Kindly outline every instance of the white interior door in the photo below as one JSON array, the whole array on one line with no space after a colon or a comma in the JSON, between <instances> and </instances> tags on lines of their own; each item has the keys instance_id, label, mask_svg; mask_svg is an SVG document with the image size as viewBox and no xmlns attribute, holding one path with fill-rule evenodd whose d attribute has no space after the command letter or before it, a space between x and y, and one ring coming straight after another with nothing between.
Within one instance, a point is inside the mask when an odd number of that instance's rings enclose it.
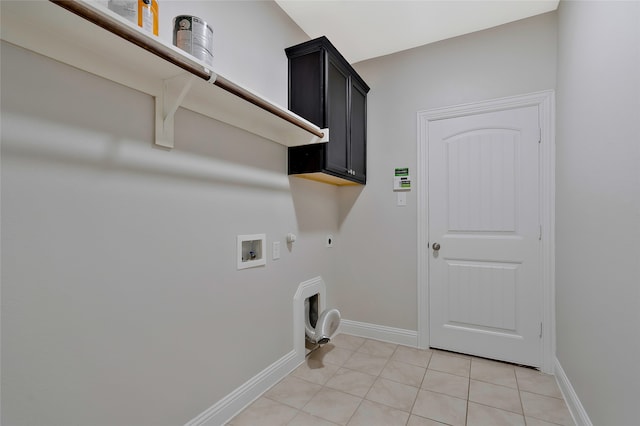
<instances>
[{"instance_id":1,"label":"white interior door","mask_svg":"<svg viewBox=\"0 0 640 426\"><path fill-rule=\"evenodd\" d=\"M542 362L541 320L542 306L539 152L540 130L537 105L493 112L436 120L429 123L428 136L429 326L429 343L433 347L539 367Z\"/></svg>"}]
</instances>

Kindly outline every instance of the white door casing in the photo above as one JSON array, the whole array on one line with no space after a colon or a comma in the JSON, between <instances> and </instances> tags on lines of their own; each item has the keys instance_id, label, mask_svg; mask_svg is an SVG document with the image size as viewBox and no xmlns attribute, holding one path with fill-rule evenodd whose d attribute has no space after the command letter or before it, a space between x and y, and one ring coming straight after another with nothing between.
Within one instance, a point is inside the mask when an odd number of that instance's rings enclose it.
<instances>
[{"instance_id":1,"label":"white door casing","mask_svg":"<svg viewBox=\"0 0 640 426\"><path fill-rule=\"evenodd\" d=\"M553 270L553 91L421 112L418 113L418 305L418 343L420 347L432 346L541 367L543 371L552 372L555 352ZM428 243L438 242L441 247L436 253Z\"/></svg>"}]
</instances>

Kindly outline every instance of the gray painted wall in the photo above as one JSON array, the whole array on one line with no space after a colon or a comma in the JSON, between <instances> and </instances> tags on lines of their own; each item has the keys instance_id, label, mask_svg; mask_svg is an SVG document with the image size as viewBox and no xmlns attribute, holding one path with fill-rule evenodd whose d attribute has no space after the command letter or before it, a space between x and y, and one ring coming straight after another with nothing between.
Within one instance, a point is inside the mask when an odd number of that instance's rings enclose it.
<instances>
[{"instance_id":1,"label":"gray painted wall","mask_svg":"<svg viewBox=\"0 0 640 426\"><path fill-rule=\"evenodd\" d=\"M638 140L637 116L628 117L638 105L638 55L638 3L623 3L610 10L598 4L561 3L559 24L555 12L355 65L372 88L369 99L368 186L343 189L286 177L286 148L183 109L176 114L177 148L170 152L152 148L152 98L3 43L2 48L2 149L1 153L2 229L2 424L103 424L170 425L185 423L292 349L292 297L299 282L320 274L326 279L329 305L339 307L346 319L416 330L416 185L409 195L407 207L396 207L391 182L394 167L408 166L416 176L416 112L420 110L556 88L556 41L559 30L558 95L557 305L559 358L595 424L632 423L630 397L640 394L637 360L638 299L638 250L638 146L624 141ZM308 38L272 2L163 2L164 38L173 15L188 12L206 18L214 28L216 70L286 106L286 59L281 49ZM235 270L235 235L261 232L283 244L282 258L260 269ZM298 233L298 241L289 251L283 239L287 232ZM324 249L325 234L335 234L335 248ZM620 250L608 252L596 251L598 241Z\"/></svg>"},{"instance_id":2,"label":"gray painted wall","mask_svg":"<svg viewBox=\"0 0 640 426\"><path fill-rule=\"evenodd\" d=\"M2 60L1 242L2 246L2 425L183 425L293 349L292 299L299 283L321 274L328 284L333 278L332 252L324 247L324 235L338 232L336 187L287 177L285 147L183 109L176 114L176 148L170 152L153 147L153 100L149 96L3 43ZM273 2L196 2L193 12L210 20L216 30L217 64L229 75L285 105L287 73L284 47L309 39ZM267 233L268 261L266 267L236 271L236 234ZM270 243L280 239L283 258L271 262ZM298 240L289 250L284 238L289 231L298 234ZM166 19L174 3L161 2Z\"/></svg>"},{"instance_id":3,"label":"gray painted wall","mask_svg":"<svg viewBox=\"0 0 640 426\"><path fill-rule=\"evenodd\" d=\"M417 111L532 92L555 88L556 48L556 13L549 13L514 23L359 63L354 66L372 88L368 98L368 185L364 188L341 188L340 193L340 241L336 248L339 252L336 284L330 290L337 299L344 317L353 320L411 330L417 330L417 222L416 211L418 191L424 190L417 184ZM413 189L408 194L406 207L396 207L396 195L392 190L392 179L395 167L409 167L413 180Z\"/></svg>"},{"instance_id":4,"label":"gray painted wall","mask_svg":"<svg viewBox=\"0 0 640 426\"><path fill-rule=\"evenodd\" d=\"M557 114L557 197L556 230L557 258L556 262L557 316L557 356L594 425L629 425L638 423L637 404L640 393L640 341L638 335L640 328L640 32L640 2L584 2L562 1L558 12L559 28Z\"/></svg>"}]
</instances>

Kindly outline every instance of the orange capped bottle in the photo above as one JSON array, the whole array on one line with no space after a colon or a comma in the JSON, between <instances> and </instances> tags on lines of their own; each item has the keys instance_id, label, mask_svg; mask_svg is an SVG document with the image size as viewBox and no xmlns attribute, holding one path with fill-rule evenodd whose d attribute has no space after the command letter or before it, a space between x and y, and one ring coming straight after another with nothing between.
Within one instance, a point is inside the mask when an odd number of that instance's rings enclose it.
<instances>
[{"instance_id":1,"label":"orange capped bottle","mask_svg":"<svg viewBox=\"0 0 640 426\"><path fill-rule=\"evenodd\" d=\"M138 0L138 26L158 36L158 5L157 0Z\"/></svg>"}]
</instances>

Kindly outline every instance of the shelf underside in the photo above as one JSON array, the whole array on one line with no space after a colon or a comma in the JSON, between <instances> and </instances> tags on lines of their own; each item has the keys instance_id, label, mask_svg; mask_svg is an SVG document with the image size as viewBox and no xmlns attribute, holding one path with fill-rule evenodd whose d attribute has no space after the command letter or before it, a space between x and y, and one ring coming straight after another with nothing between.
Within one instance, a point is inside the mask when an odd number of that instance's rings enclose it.
<instances>
[{"instance_id":1,"label":"shelf underside","mask_svg":"<svg viewBox=\"0 0 640 426\"><path fill-rule=\"evenodd\" d=\"M156 111L156 116L162 121L179 106L243 129L286 146L295 146L321 142L323 135L322 130L305 120L254 92L218 75L206 64L138 28L110 11L92 3L83 1L65 2L96 16L87 18L79 16L52 2L44 1L2 1L2 39L11 43L158 98L163 98L168 110ZM189 88L180 99L171 91L167 91L167 86L183 80L189 82ZM86 19L105 20L105 22L116 29L117 34ZM156 134L158 129L162 122L156 125Z\"/></svg>"}]
</instances>

